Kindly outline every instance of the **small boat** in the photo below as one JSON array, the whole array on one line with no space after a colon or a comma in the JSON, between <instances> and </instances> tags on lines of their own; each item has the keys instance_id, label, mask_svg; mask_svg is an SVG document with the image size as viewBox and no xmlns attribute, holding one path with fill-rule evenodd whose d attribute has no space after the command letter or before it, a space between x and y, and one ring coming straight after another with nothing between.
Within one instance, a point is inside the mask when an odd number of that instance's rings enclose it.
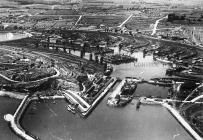
<instances>
[{"instance_id":1,"label":"small boat","mask_svg":"<svg viewBox=\"0 0 203 140\"><path fill-rule=\"evenodd\" d=\"M133 97L134 96L122 95L120 97L119 103L118 101L117 106L120 106L121 107L126 105L132 101Z\"/></svg>"},{"instance_id":2,"label":"small boat","mask_svg":"<svg viewBox=\"0 0 203 140\"><path fill-rule=\"evenodd\" d=\"M113 67L111 66L107 66L107 68L105 72L104 73L105 76L109 76L113 71Z\"/></svg>"},{"instance_id":3,"label":"small boat","mask_svg":"<svg viewBox=\"0 0 203 140\"><path fill-rule=\"evenodd\" d=\"M76 112L76 111L74 107L72 106L74 105L68 105L66 106L68 111L72 112L74 115Z\"/></svg>"},{"instance_id":4,"label":"small boat","mask_svg":"<svg viewBox=\"0 0 203 140\"><path fill-rule=\"evenodd\" d=\"M155 59L162 63L171 64L172 64L172 61L170 61L166 58L160 58L159 57L155 58Z\"/></svg>"},{"instance_id":5,"label":"small boat","mask_svg":"<svg viewBox=\"0 0 203 140\"><path fill-rule=\"evenodd\" d=\"M134 77L127 77L125 78L129 81L138 82L136 83L142 82L145 80L140 78Z\"/></svg>"},{"instance_id":6,"label":"small boat","mask_svg":"<svg viewBox=\"0 0 203 140\"><path fill-rule=\"evenodd\" d=\"M140 99L139 99L136 105L136 109L138 110L139 109L141 104Z\"/></svg>"}]
</instances>

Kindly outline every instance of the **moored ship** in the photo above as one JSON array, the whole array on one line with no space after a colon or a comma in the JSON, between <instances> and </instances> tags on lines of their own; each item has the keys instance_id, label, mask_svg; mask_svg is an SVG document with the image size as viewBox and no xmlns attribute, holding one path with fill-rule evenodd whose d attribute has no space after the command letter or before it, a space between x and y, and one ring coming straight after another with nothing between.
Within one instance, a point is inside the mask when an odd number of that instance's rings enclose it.
<instances>
[{"instance_id":1,"label":"moored ship","mask_svg":"<svg viewBox=\"0 0 203 140\"><path fill-rule=\"evenodd\" d=\"M108 99L107 104L111 106L124 106L131 101L132 101L133 97L134 94L137 87L137 85L138 81L142 81L136 78L126 77L126 78L121 81L121 82L117 87L112 94Z\"/></svg>"},{"instance_id":2,"label":"moored ship","mask_svg":"<svg viewBox=\"0 0 203 140\"><path fill-rule=\"evenodd\" d=\"M189 81L194 82L197 84L199 84L201 81L197 79L182 78L176 77L165 77L161 78L153 78L148 81L148 83L156 85L165 86L169 86L169 87L173 85L175 83L183 84L184 83Z\"/></svg>"}]
</instances>

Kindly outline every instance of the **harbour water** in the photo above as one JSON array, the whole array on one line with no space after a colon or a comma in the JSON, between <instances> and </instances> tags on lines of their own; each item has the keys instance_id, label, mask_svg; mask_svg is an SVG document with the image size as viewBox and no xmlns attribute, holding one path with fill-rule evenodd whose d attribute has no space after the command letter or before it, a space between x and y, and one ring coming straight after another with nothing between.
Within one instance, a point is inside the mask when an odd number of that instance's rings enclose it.
<instances>
[{"instance_id":1,"label":"harbour water","mask_svg":"<svg viewBox=\"0 0 203 140\"><path fill-rule=\"evenodd\" d=\"M29 106L22 119L22 125L24 129L43 140L125 140L174 140L172 139L181 140L191 140L193 139L171 114L164 107L157 105L152 106L146 105L142 105L138 111L136 108L137 99L135 99L125 107L121 108L113 108L106 105L109 93L98 105L88 118L85 119L76 114L75 115L68 111L66 107L67 103L63 100L58 100L54 103L50 101L43 103L34 102ZM115 65L112 76L116 76L122 78L128 76L141 77L147 80L154 77L160 77L165 75L165 70L167 69L167 65L159 64L153 61L153 56L149 56L143 57L142 52L137 52L132 55L138 58L138 62L119 65ZM1 116L0 123L2 124L0 127L0 138L10 140L19 139L9 128L7 123L3 119L4 114L11 113L12 115L20 102L20 100L11 99L6 97L0 97L0 108ZM145 95L160 96L166 99L168 88L144 84L139 84L136 93L138 95Z\"/></svg>"},{"instance_id":2,"label":"harbour water","mask_svg":"<svg viewBox=\"0 0 203 140\"><path fill-rule=\"evenodd\" d=\"M7 33L0 33L0 42L4 41L17 40L23 38L25 38L29 35L27 34L15 33L9 32Z\"/></svg>"},{"instance_id":3,"label":"harbour water","mask_svg":"<svg viewBox=\"0 0 203 140\"><path fill-rule=\"evenodd\" d=\"M53 140L58 139L63 140L67 139L74 140L124 140L122 139L131 140L149 140L147 139L156 140L170 140L174 139L179 140L191 140L192 138L185 130L167 110L161 106L155 105L156 106L142 105L140 109L136 110L137 99L134 99L130 104L125 107L121 108L113 108L106 105L109 93L96 108L88 118L84 119L67 111L65 101L57 101L57 104L53 104L52 101L46 103L33 103L28 109L23 119L22 124L25 129L44 140L47 139ZM114 71L112 75L122 78L126 76L133 76L137 77L139 76L148 79L154 77L160 77L165 75L165 71L167 66L162 64L150 65L136 66L136 63L147 63L153 64L153 56L147 56L143 58L142 52L137 52L133 54L138 58L138 62L133 63L114 66ZM160 96L166 99L168 88L156 86L145 84L139 84L135 94L139 95L145 95ZM32 107L35 104L37 110L33 110Z\"/></svg>"},{"instance_id":4,"label":"harbour water","mask_svg":"<svg viewBox=\"0 0 203 140\"><path fill-rule=\"evenodd\" d=\"M2 140L20 140L20 138L19 138L14 134L16 133L13 133L9 127L8 123L4 120L4 115L7 114L14 114L14 113L21 101L21 100L14 99L7 97L0 97L0 125L1 123L0 128L0 136Z\"/></svg>"},{"instance_id":5,"label":"harbour water","mask_svg":"<svg viewBox=\"0 0 203 140\"><path fill-rule=\"evenodd\" d=\"M111 108L106 105L106 97L92 113L87 119L83 119L78 116L71 113L66 110L65 106L66 102L57 101L57 104L49 103L41 103L36 105L37 109L33 111L29 108L23 119L23 127L37 136L44 140L54 140L58 139L65 140L69 139L76 140L124 140L122 139L133 140L137 139L140 140L149 140L147 139L156 140L170 140L174 139L175 135L179 135L175 138L178 140L192 140L191 136L187 133L184 129L173 117L166 109L160 106L141 106L140 111L136 110L136 100L133 100L133 102L124 108Z\"/></svg>"}]
</instances>

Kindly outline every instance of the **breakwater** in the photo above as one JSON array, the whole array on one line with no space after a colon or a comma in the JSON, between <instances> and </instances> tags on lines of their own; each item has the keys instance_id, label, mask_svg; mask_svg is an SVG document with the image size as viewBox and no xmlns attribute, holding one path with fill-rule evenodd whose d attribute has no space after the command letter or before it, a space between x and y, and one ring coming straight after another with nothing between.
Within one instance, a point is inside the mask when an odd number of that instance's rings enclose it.
<instances>
[{"instance_id":1,"label":"breakwater","mask_svg":"<svg viewBox=\"0 0 203 140\"><path fill-rule=\"evenodd\" d=\"M141 103L146 104L159 104L166 108L177 120L191 135L191 136L197 140L202 140L203 138L196 132L195 131L185 120L179 113L179 112L172 107L166 102L168 100L160 100L145 98L141 98L140 101Z\"/></svg>"},{"instance_id":2,"label":"breakwater","mask_svg":"<svg viewBox=\"0 0 203 140\"><path fill-rule=\"evenodd\" d=\"M28 95L26 95L19 106L18 107L14 114L15 115L7 114L5 115L4 118L7 122L9 122L10 125L13 131L20 137L27 140L38 140L39 138L30 134L30 133L26 131L21 127L20 123L20 119L21 119L24 112L26 108L27 108L31 101L38 100L38 98L36 97L31 97ZM51 99L64 99L64 97L62 96L52 96L48 97L40 97L40 99L48 100Z\"/></svg>"},{"instance_id":3,"label":"breakwater","mask_svg":"<svg viewBox=\"0 0 203 140\"><path fill-rule=\"evenodd\" d=\"M115 78L111 78L107 84L107 86L106 86L102 89L101 93L98 98L94 101L87 111L81 114L85 117L89 115L89 114L95 107L99 102L107 93L110 89L115 83L117 80L117 78L113 77Z\"/></svg>"}]
</instances>

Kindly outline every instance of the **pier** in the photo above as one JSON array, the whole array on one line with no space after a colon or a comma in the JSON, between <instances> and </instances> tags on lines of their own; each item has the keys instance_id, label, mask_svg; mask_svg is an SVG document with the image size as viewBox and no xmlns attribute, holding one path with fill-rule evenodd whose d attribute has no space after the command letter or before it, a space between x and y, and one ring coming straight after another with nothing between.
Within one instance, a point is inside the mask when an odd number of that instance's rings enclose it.
<instances>
[{"instance_id":1,"label":"pier","mask_svg":"<svg viewBox=\"0 0 203 140\"><path fill-rule=\"evenodd\" d=\"M100 95L96 98L96 100L91 104L87 103L86 101L79 96L77 92L69 91L69 90L65 92L63 92L64 97L70 101L70 102L74 104L78 104L78 108L81 112L80 116L85 117L89 115L89 114L95 107L102 98L106 95L110 88L114 85L117 80L117 78L113 77L115 78L111 78L106 85L107 86L105 86L100 90L98 94Z\"/></svg>"},{"instance_id":2,"label":"pier","mask_svg":"<svg viewBox=\"0 0 203 140\"><path fill-rule=\"evenodd\" d=\"M190 101L183 101L179 100L167 99L154 98L140 97L140 102L144 104L161 104L169 102L173 102L184 103L190 103L199 104L203 104L203 102L196 102L197 99L203 98L202 96L198 96L200 97L195 98L195 102L194 99Z\"/></svg>"},{"instance_id":3,"label":"pier","mask_svg":"<svg viewBox=\"0 0 203 140\"><path fill-rule=\"evenodd\" d=\"M126 78L125 80L124 78L112 93L110 96L110 98L115 98L116 96L117 95L121 93L121 89L125 83Z\"/></svg>"},{"instance_id":4,"label":"pier","mask_svg":"<svg viewBox=\"0 0 203 140\"><path fill-rule=\"evenodd\" d=\"M69 90L63 91L62 90L62 94L70 103L74 104L77 104L78 105L77 110L78 108L81 113L80 115L83 117L86 117L95 107L100 100L106 95L110 88L114 85L117 80L117 78L113 77L115 78L111 78L106 84L98 93L99 95L92 104L90 104L87 102L81 97L80 96L78 92L74 92Z\"/></svg>"},{"instance_id":5,"label":"pier","mask_svg":"<svg viewBox=\"0 0 203 140\"><path fill-rule=\"evenodd\" d=\"M98 103L107 93L110 89L115 83L117 80L117 78L113 77L115 78L112 78L110 79L108 84L106 84L108 85L101 90L104 90L100 92L102 93L98 96L100 97L97 97L97 98L92 104L86 112L82 113L83 116L87 116L94 108Z\"/></svg>"},{"instance_id":6,"label":"pier","mask_svg":"<svg viewBox=\"0 0 203 140\"><path fill-rule=\"evenodd\" d=\"M38 100L38 98L36 97L30 97L30 95L26 95L24 99L23 99L21 103L18 107L14 114L15 115L8 114L4 115L4 119L8 122L9 122L10 125L12 129L17 135L26 140L39 140L39 138L32 135L32 136L27 133L21 126L20 124L20 120L25 110L31 101ZM44 97L40 97L40 99L48 100L51 99L64 99L64 96L60 96L56 95L57 96Z\"/></svg>"},{"instance_id":7,"label":"pier","mask_svg":"<svg viewBox=\"0 0 203 140\"><path fill-rule=\"evenodd\" d=\"M63 94L67 100L68 99L71 103L76 104L78 104L78 108L79 108L81 112L83 112L87 111L90 106L87 102L78 95L79 94L75 92L75 93L69 90L68 91L64 91Z\"/></svg>"},{"instance_id":8,"label":"pier","mask_svg":"<svg viewBox=\"0 0 203 140\"><path fill-rule=\"evenodd\" d=\"M10 123L11 127L16 134L22 138L28 140L36 140L39 138L35 138L29 135L24 131L26 130L23 130L19 122L20 119L24 111L28 105L29 103L29 95L26 95L24 99L23 99L21 103L17 109L14 115L8 114L4 116L4 119Z\"/></svg>"}]
</instances>

